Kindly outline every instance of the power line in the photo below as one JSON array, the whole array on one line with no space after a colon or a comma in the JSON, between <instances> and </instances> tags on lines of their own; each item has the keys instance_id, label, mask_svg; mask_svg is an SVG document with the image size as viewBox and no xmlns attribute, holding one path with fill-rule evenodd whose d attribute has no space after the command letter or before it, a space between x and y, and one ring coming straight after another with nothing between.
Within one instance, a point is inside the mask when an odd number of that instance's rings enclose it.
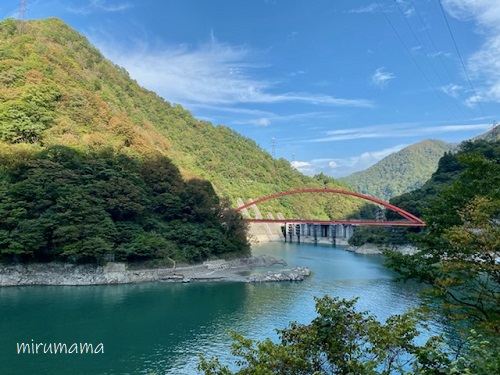
<instances>
[{"instance_id":1,"label":"power line","mask_svg":"<svg viewBox=\"0 0 500 375\"><path fill-rule=\"evenodd\" d=\"M448 21L448 19L444 10L441 0L438 0L440 6L441 12L448 30L460 62L468 82L471 89L476 99L480 99L476 92L473 85L472 84L471 80L463 60L460 52L457 45L456 40L454 36ZM479 100L477 102L483 116L485 115L485 113Z\"/></svg>"},{"instance_id":2,"label":"power line","mask_svg":"<svg viewBox=\"0 0 500 375\"><path fill-rule=\"evenodd\" d=\"M440 61L450 80L452 82L455 80L447 66L444 61L442 55L439 51L435 43L424 22L423 18L414 3L412 1L412 7L414 8L419 19L425 32L433 47L435 55L437 56ZM458 93L464 104L467 100L462 91L463 90L458 90Z\"/></svg>"},{"instance_id":3,"label":"power line","mask_svg":"<svg viewBox=\"0 0 500 375\"><path fill-rule=\"evenodd\" d=\"M398 8L401 15L412 35L415 40L419 46L421 46L423 53L430 67L431 67L439 81L442 87L446 86L441 76L434 65L430 59L428 54L424 45L420 40L410 24L399 3L398 0L394 0ZM465 119L467 117L460 106L454 101L455 104L458 110ZM416 7L412 5L414 10L418 13ZM426 29L425 26L424 24L424 29Z\"/></svg>"},{"instance_id":4,"label":"power line","mask_svg":"<svg viewBox=\"0 0 500 375\"><path fill-rule=\"evenodd\" d=\"M439 59L443 67L447 73L450 80L453 81L454 79L451 74L442 57L441 53L439 53L438 49L433 39L426 26L422 16L418 9L412 1L412 7L414 8L417 15L428 38L433 46L434 52ZM465 103L465 99L464 97L464 101Z\"/></svg>"},{"instance_id":5,"label":"power line","mask_svg":"<svg viewBox=\"0 0 500 375\"><path fill-rule=\"evenodd\" d=\"M438 93L435 88L432 84L410 51L406 44L397 30L388 17L386 13L383 9L381 5L379 0L377 0L377 4L384 17L397 37L400 42L410 58L416 66L422 76L431 90L432 90L437 97L453 116L458 120L457 116L456 116L448 105Z\"/></svg>"}]
</instances>

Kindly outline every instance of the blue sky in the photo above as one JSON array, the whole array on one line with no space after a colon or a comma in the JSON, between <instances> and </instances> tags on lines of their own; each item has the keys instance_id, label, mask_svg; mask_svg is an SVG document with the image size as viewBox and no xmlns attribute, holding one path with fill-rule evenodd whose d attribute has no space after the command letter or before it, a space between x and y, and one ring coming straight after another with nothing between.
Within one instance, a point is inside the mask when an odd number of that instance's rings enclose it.
<instances>
[{"instance_id":1,"label":"blue sky","mask_svg":"<svg viewBox=\"0 0 500 375\"><path fill-rule=\"evenodd\" d=\"M336 178L367 167L390 153L427 138L458 142L486 131L500 116L500 0L218 0L29 0L25 19L58 17L83 34L111 60L126 69L134 79L172 103L180 104L198 118L227 126L252 139L278 158L283 157L306 174L324 173ZM18 0L3 0L0 4L0 18L18 17Z\"/></svg>"}]
</instances>

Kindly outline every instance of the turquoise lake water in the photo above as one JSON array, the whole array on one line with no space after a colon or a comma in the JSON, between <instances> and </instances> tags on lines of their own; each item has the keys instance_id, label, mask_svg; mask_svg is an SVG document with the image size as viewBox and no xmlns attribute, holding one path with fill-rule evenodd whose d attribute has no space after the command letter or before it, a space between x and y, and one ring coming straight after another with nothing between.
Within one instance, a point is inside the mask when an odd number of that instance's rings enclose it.
<instances>
[{"instance_id":1,"label":"turquoise lake water","mask_svg":"<svg viewBox=\"0 0 500 375\"><path fill-rule=\"evenodd\" d=\"M302 283L249 284L245 283L152 283L129 285L62 287L45 286L0 288L0 374L8 375L27 374L196 374L198 352L207 357L217 355L223 363L231 363L229 330L233 330L252 338L277 338L275 328L285 328L290 321L307 322L315 317L314 296L359 297L358 309L370 311L382 320L391 314L400 313L417 304L418 287L392 282L394 274L383 266L381 256L358 255L336 248L311 244L292 244L274 243L253 246L254 255L267 254L287 260L288 266L308 266L314 274ZM105 353L91 354L17 354L17 343L39 343L83 343L102 344Z\"/></svg>"}]
</instances>

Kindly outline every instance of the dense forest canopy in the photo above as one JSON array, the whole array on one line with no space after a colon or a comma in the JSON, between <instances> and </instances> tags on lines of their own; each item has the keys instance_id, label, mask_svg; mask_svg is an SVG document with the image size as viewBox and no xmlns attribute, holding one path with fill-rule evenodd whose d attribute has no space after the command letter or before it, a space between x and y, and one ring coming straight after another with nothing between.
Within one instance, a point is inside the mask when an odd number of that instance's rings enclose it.
<instances>
[{"instance_id":1,"label":"dense forest canopy","mask_svg":"<svg viewBox=\"0 0 500 375\"><path fill-rule=\"evenodd\" d=\"M16 20L8 19L0 23L0 141L6 144L24 143L34 148L64 145L86 152L109 148L115 152L136 157L153 151L168 156L186 179L194 177L209 180L219 196L228 198L234 207L238 198L242 198L245 202L282 191L310 187L350 188L345 184L331 178L313 178L304 176L283 159L277 160L253 141L222 125L215 126L208 122L198 120L180 105L170 103L156 94L141 87L125 71L108 60L82 36L58 19L24 21L21 33ZM263 214L281 212L287 217L318 218L344 218L356 212L364 202L352 198L340 196L335 199L320 196L302 195L265 202L260 206Z\"/></svg>"},{"instance_id":2,"label":"dense forest canopy","mask_svg":"<svg viewBox=\"0 0 500 375\"><path fill-rule=\"evenodd\" d=\"M220 200L209 182L199 179L184 180L179 171L168 158L159 154L141 158L137 158L115 153L108 149L83 153L65 146L51 146L32 153L21 144L17 148L7 147L0 148L0 255L2 259L14 259L44 261L57 260L89 261L93 262L102 260L106 254L113 254L117 260L137 261L141 260L200 261L212 256L222 256L227 253L245 255L249 249L246 237L246 224L227 202Z\"/></svg>"}]
</instances>

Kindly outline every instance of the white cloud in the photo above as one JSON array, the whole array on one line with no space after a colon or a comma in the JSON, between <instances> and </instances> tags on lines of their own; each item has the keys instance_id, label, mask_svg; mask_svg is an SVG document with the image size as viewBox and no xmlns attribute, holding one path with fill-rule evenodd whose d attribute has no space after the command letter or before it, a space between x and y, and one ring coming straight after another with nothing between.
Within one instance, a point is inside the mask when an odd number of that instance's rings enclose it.
<instances>
[{"instance_id":1,"label":"white cloud","mask_svg":"<svg viewBox=\"0 0 500 375\"><path fill-rule=\"evenodd\" d=\"M404 15L407 17L410 17L414 15L415 13L415 8L411 7L409 8L404 11Z\"/></svg>"},{"instance_id":2,"label":"white cloud","mask_svg":"<svg viewBox=\"0 0 500 375\"><path fill-rule=\"evenodd\" d=\"M226 107L200 103L195 104L191 104L190 107L191 109L198 108L212 111L230 113L244 115L258 116L262 117L267 116L274 116L274 113L267 111L237 107Z\"/></svg>"},{"instance_id":3,"label":"white cloud","mask_svg":"<svg viewBox=\"0 0 500 375\"><path fill-rule=\"evenodd\" d=\"M271 122L269 118L260 118L256 120L256 125L261 126L266 126L270 125Z\"/></svg>"},{"instance_id":4,"label":"white cloud","mask_svg":"<svg viewBox=\"0 0 500 375\"><path fill-rule=\"evenodd\" d=\"M127 2L117 2L102 0L91 0L84 6L76 8L71 6L68 10L74 13L82 14L86 15L96 11L111 12L118 12L123 11L129 9L133 7L133 5Z\"/></svg>"},{"instance_id":5,"label":"white cloud","mask_svg":"<svg viewBox=\"0 0 500 375\"><path fill-rule=\"evenodd\" d=\"M238 120L231 121L231 124L235 125L269 125L272 123L288 123L293 122L298 123L303 122L303 126L307 126L308 130L312 130L311 122L317 119L334 119L337 115L330 112L305 112L287 115L282 115L270 113L262 113L258 111L254 113L247 110L246 112L242 112L242 114L250 115L250 118L245 118L241 116ZM265 119L265 124L263 122Z\"/></svg>"},{"instance_id":6,"label":"white cloud","mask_svg":"<svg viewBox=\"0 0 500 375\"><path fill-rule=\"evenodd\" d=\"M430 53L428 57L435 58L443 56L447 58L451 57L452 54L450 52L440 51L436 51L438 52Z\"/></svg>"},{"instance_id":7,"label":"white cloud","mask_svg":"<svg viewBox=\"0 0 500 375\"><path fill-rule=\"evenodd\" d=\"M292 161L291 164L293 167L298 168L309 167L311 163L299 161Z\"/></svg>"},{"instance_id":8,"label":"white cloud","mask_svg":"<svg viewBox=\"0 0 500 375\"><path fill-rule=\"evenodd\" d=\"M355 156L347 158L330 158L314 159L309 162L301 161L302 162L295 161L290 164L297 169L307 175L314 175L322 172L323 173L335 177L340 177L348 175L357 171L363 170L371 166L387 156L409 145L405 144L400 144L392 147L370 152L367 151Z\"/></svg>"},{"instance_id":9,"label":"white cloud","mask_svg":"<svg viewBox=\"0 0 500 375\"><path fill-rule=\"evenodd\" d=\"M377 69L371 78L374 85L380 88L385 88L389 82L391 80L395 78L395 76L393 73L387 72L384 71L385 67L382 67Z\"/></svg>"},{"instance_id":10,"label":"white cloud","mask_svg":"<svg viewBox=\"0 0 500 375\"><path fill-rule=\"evenodd\" d=\"M448 84L448 85L441 87L441 90L448 95L452 97L457 98L460 94L460 92L464 89L462 86L455 84Z\"/></svg>"},{"instance_id":11,"label":"white cloud","mask_svg":"<svg viewBox=\"0 0 500 375\"><path fill-rule=\"evenodd\" d=\"M151 49L148 45L128 46L126 50L118 49L114 43L96 42L105 55L119 65L124 67L141 85L156 92L169 101L185 105L234 105L244 103L263 103L296 102L328 106L373 107L372 101L364 99L346 99L318 93L300 92L275 92L275 83L270 80L254 78L258 69L266 66L255 62L257 53L246 46L233 46L220 43L212 37L210 42L195 48L184 46Z\"/></svg>"},{"instance_id":12,"label":"white cloud","mask_svg":"<svg viewBox=\"0 0 500 375\"><path fill-rule=\"evenodd\" d=\"M314 175L315 173L315 169L309 162L297 161L292 161L291 164L291 166L295 168L301 172L302 173L308 175Z\"/></svg>"},{"instance_id":13,"label":"white cloud","mask_svg":"<svg viewBox=\"0 0 500 375\"><path fill-rule=\"evenodd\" d=\"M482 131L489 129L492 125L488 123L476 124L468 124L438 125L432 126L422 123L403 123L399 124L391 124L372 126L360 128L349 128L330 131L325 132L324 136L317 138L307 140L306 142L330 142L357 139L383 138L396 137L412 137L414 136L427 137L450 132L469 131L473 130Z\"/></svg>"},{"instance_id":14,"label":"white cloud","mask_svg":"<svg viewBox=\"0 0 500 375\"><path fill-rule=\"evenodd\" d=\"M472 20L476 23L485 39L480 49L473 54L468 60L467 68L472 78L479 81L475 85L476 96L474 95L466 101L470 104L481 101L487 101L500 102L500 1L492 0L442 0L444 7L451 16L461 20Z\"/></svg>"},{"instance_id":15,"label":"white cloud","mask_svg":"<svg viewBox=\"0 0 500 375\"><path fill-rule=\"evenodd\" d=\"M360 14L367 13L374 13L379 8L377 4L378 3L372 3L366 6L353 9L349 10L348 13Z\"/></svg>"},{"instance_id":16,"label":"white cloud","mask_svg":"<svg viewBox=\"0 0 500 375\"><path fill-rule=\"evenodd\" d=\"M418 46L411 47L410 50L412 53L416 53L422 50L423 50L423 46L422 45L418 45Z\"/></svg>"}]
</instances>

